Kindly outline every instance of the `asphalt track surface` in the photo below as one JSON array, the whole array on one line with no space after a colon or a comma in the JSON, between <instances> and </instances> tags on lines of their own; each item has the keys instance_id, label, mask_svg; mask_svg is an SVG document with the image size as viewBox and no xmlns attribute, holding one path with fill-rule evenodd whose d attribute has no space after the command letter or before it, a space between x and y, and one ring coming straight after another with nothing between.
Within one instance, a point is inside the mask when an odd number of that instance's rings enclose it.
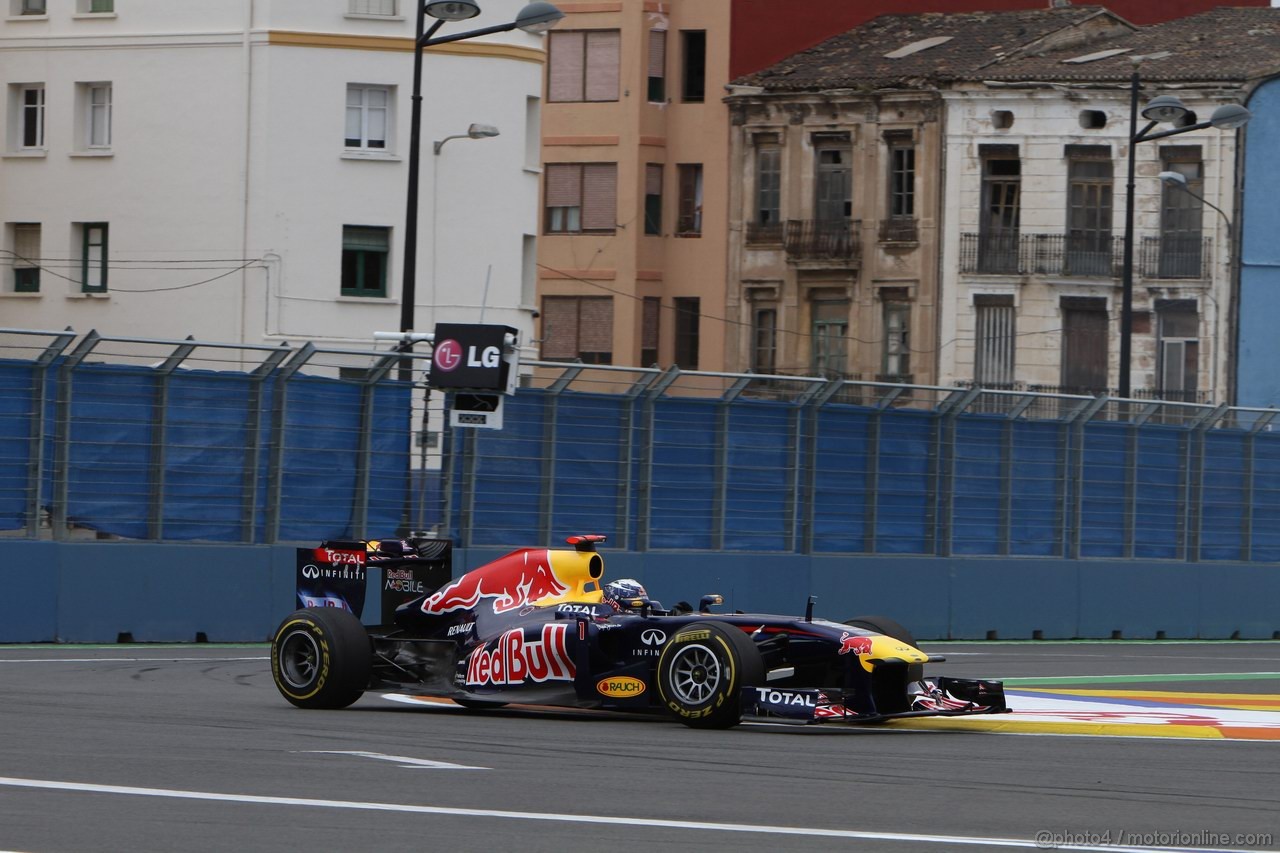
<instances>
[{"instance_id":1,"label":"asphalt track surface","mask_svg":"<svg viewBox=\"0 0 1280 853\"><path fill-rule=\"evenodd\" d=\"M285 703L271 683L265 646L0 647L0 851L452 851L1005 850L1057 841L1082 843L1074 849L1279 849L1280 845L1280 740L1073 736L909 729L895 724L871 728L746 725L725 732L699 732L665 720L517 710L470 712L443 705L411 705L370 694L345 712L300 711ZM1280 703L1280 643L921 644L950 658L931 674L1071 680L1017 684L1240 695L1242 704Z\"/></svg>"}]
</instances>

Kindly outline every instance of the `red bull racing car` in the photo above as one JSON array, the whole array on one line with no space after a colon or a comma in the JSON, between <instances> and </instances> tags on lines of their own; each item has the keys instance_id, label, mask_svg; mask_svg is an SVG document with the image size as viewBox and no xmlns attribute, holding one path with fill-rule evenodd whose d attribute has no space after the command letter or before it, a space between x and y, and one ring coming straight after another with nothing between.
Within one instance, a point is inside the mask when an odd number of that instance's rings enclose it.
<instances>
[{"instance_id":1,"label":"red bull racing car","mask_svg":"<svg viewBox=\"0 0 1280 853\"><path fill-rule=\"evenodd\" d=\"M342 606L305 607L285 618L274 634L271 650L272 678L285 699L301 708L334 709L349 706L368 690L449 698L469 708L491 708L514 702L556 706L667 714L694 728L724 728L738 724L746 715L807 722L880 722L904 717L998 713L1007 710L1000 681L923 676L923 664L941 660L920 650L909 633L892 621L870 616L840 624L813 618L813 599L804 617L710 612L720 596L704 596L697 611L683 603L667 611L632 580L604 584L604 561L596 546L604 536L574 536L567 540L573 549L519 549L397 607L391 623L369 628Z\"/></svg>"}]
</instances>

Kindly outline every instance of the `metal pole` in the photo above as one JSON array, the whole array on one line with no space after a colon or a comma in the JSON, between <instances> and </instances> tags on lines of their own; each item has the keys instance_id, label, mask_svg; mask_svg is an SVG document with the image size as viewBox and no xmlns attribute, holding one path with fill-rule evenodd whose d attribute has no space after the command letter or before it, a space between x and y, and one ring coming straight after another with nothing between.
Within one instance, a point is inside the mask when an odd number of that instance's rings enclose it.
<instances>
[{"instance_id":1,"label":"metal pole","mask_svg":"<svg viewBox=\"0 0 1280 853\"><path fill-rule=\"evenodd\" d=\"M1131 395L1132 304L1133 294L1134 238L1135 204L1135 174L1140 76L1136 69L1131 76L1130 99L1130 119L1128 139L1128 163L1123 254L1122 302L1121 315L1118 389L1119 397L1128 399Z\"/></svg>"}]
</instances>

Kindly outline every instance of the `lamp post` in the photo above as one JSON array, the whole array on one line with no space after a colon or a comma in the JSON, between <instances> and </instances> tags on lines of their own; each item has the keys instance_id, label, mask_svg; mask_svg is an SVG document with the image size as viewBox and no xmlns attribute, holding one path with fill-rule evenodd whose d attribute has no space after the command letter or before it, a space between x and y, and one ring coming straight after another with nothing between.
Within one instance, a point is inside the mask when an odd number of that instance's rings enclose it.
<instances>
[{"instance_id":1,"label":"lamp post","mask_svg":"<svg viewBox=\"0 0 1280 853\"><path fill-rule=\"evenodd\" d=\"M427 47L520 29L535 34L549 30L563 17L563 13L550 3L539 0L527 4L512 22L440 37L433 36L446 21L459 21L474 17L480 13L480 6L473 0L417 0L412 94L411 99L410 134L401 300L400 331L407 332L413 330L416 294L417 221L419 191L422 84L422 52ZM427 15L437 19L428 31L424 28ZM407 351L413 345L407 342L403 348Z\"/></svg>"},{"instance_id":2,"label":"lamp post","mask_svg":"<svg viewBox=\"0 0 1280 853\"><path fill-rule=\"evenodd\" d=\"M1246 108L1237 104L1228 104L1217 107L1208 121L1152 132L1161 122L1173 122L1183 118L1191 111L1177 98L1168 94L1154 97L1140 113L1149 122L1139 131L1137 127L1139 99L1141 82L1139 72L1134 71L1131 77L1128 162L1123 263L1121 327L1119 365L1119 397L1129 398L1131 389L1132 303L1134 268L1135 171L1137 143L1169 137L1211 127L1226 130L1239 128L1249 121L1251 114Z\"/></svg>"},{"instance_id":3,"label":"lamp post","mask_svg":"<svg viewBox=\"0 0 1280 853\"><path fill-rule=\"evenodd\" d=\"M1164 184L1175 188L1213 209L1222 219L1226 228L1228 259L1227 263L1229 300L1228 334L1230 339L1227 361L1228 368L1227 385L1227 398L1234 400L1234 365L1236 346L1238 307L1238 298L1236 284L1236 249L1233 223L1227 213L1204 197L1189 188L1187 178L1184 174L1174 171L1161 171L1158 176ZM1215 389L1217 373L1215 365L1214 375ZM1215 333L1215 340L1220 340Z\"/></svg>"}]
</instances>

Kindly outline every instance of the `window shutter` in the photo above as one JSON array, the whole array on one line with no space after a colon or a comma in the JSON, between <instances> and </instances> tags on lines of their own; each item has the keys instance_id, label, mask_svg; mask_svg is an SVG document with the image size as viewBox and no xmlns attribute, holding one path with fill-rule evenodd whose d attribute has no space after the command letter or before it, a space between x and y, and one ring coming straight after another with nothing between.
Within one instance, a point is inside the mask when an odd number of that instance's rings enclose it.
<instances>
[{"instance_id":1,"label":"window shutter","mask_svg":"<svg viewBox=\"0 0 1280 853\"><path fill-rule=\"evenodd\" d=\"M551 32L548 86L549 101L579 101L583 100L584 56L585 32Z\"/></svg>"},{"instance_id":2,"label":"window shutter","mask_svg":"<svg viewBox=\"0 0 1280 853\"><path fill-rule=\"evenodd\" d=\"M650 30L648 65L648 76L658 78L664 77L666 46L666 30Z\"/></svg>"},{"instance_id":3,"label":"window shutter","mask_svg":"<svg viewBox=\"0 0 1280 853\"><path fill-rule=\"evenodd\" d=\"M643 312L642 317L641 348L648 350L657 350L659 343L660 315L660 299L655 297L645 297L642 306Z\"/></svg>"},{"instance_id":4,"label":"window shutter","mask_svg":"<svg viewBox=\"0 0 1280 853\"><path fill-rule=\"evenodd\" d=\"M577 357L579 351L578 346L577 298L548 296L543 298L542 317L542 343L541 354L543 359L568 359Z\"/></svg>"},{"instance_id":5,"label":"window shutter","mask_svg":"<svg viewBox=\"0 0 1280 853\"><path fill-rule=\"evenodd\" d=\"M613 301L611 297L585 297L580 300L579 352L590 353L612 353L613 315Z\"/></svg>"},{"instance_id":6,"label":"window shutter","mask_svg":"<svg viewBox=\"0 0 1280 853\"><path fill-rule=\"evenodd\" d=\"M14 229L14 254L18 257L14 258L14 267L31 267L40 259L41 228L36 224L17 224Z\"/></svg>"},{"instance_id":7,"label":"window shutter","mask_svg":"<svg viewBox=\"0 0 1280 853\"><path fill-rule=\"evenodd\" d=\"M582 170L579 164L547 164L546 169L546 207L577 207L581 205L582 193Z\"/></svg>"},{"instance_id":8,"label":"window shutter","mask_svg":"<svg viewBox=\"0 0 1280 853\"><path fill-rule=\"evenodd\" d=\"M374 251L387 252L389 247L389 229L384 227L345 226L343 232L343 250Z\"/></svg>"},{"instance_id":9,"label":"window shutter","mask_svg":"<svg viewBox=\"0 0 1280 853\"><path fill-rule=\"evenodd\" d=\"M662 194L662 176L663 168L661 164L646 164L645 195L653 196Z\"/></svg>"},{"instance_id":10,"label":"window shutter","mask_svg":"<svg viewBox=\"0 0 1280 853\"><path fill-rule=\"evenodd\" d=\"M620 66L620 35L618 31L598 31L586 33L586 65L585 100L590 101L618 101Z\"/></svg>"},{"instance_id":11,"label":"window shutter","mask_svg":"<svg viewBox=\"0 0 1280 853\"><path fill-rule=\"evenodd\" d=\"M583 165L582 216L582 226L584 230L615 230L617 218L616 213L616 182L617 168L615 163L599 163Z\"/></svg>"}]
</instances>

